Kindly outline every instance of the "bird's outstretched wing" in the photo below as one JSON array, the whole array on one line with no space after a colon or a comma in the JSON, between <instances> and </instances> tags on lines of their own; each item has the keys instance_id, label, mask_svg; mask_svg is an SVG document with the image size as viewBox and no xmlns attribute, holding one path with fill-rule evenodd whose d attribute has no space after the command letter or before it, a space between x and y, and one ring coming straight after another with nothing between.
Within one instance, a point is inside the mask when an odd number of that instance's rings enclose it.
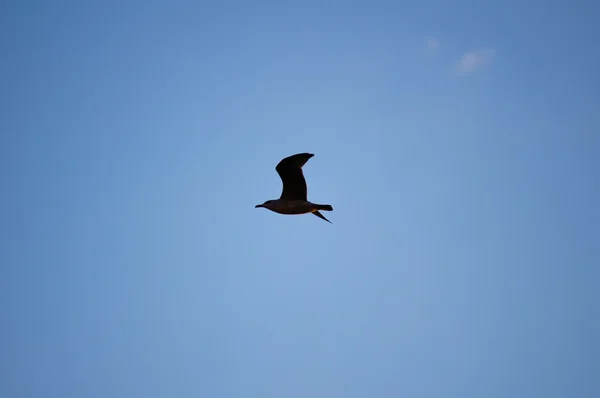
<instances>
[{"instance_id":1,"label":"bird's outstretched wing","mask_svg":"<svg viewBox=\"0 0 600 398\"><path fill-rule=\"evenodd\" d=\"M313 211L315 212L311 213L318 217L330 223L332 222L330 221L318 211Z\"/></svg>"},{"instance_id":2,"label":"bird's outstretched wing","mask_svg":"<svg viewBox=\"0 0 600 398\"><path fill-rule=\"evenodd\" d=\"M280 199L291 200L307 200L307 185L302 170L303 165L315 154L305 153L300 153L285 158L280 161L276 167L276 170L282 180L283 186Z\"/></svg>"}]
</instances>

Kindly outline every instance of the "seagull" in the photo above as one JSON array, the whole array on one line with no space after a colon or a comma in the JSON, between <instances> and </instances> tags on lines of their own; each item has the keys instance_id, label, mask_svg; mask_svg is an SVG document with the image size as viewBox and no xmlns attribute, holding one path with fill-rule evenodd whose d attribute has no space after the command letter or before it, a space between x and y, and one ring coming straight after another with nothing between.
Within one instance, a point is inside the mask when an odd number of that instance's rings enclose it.
<instances>
[{"instance_id":1,"label":"seagull","mask_svg":"<svg viewBox=\"0 0 600 398\"><path fill-rule=\"evenodd\" d=\"M307 161L315 155L308 153L300 153L283 158L276 166L276 170L282 181L283 187L280 199L268 200L261 204L256 205L255 208L264 208L280 214L291 215L298 215L311 213L324 220L330 223L332 223L318 211L333 211L333 206L326 204L316 204L307 200L307 185L302 170L302 168Z\"/></svg>"}]
</instances>

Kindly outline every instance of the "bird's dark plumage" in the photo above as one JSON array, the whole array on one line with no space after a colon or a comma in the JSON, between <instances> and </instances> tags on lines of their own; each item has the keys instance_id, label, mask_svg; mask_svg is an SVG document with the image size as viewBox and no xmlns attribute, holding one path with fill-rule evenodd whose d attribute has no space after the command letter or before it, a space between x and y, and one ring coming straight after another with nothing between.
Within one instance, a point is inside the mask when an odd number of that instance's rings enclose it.
<instances>
[{"instance_id":1,"label":"bird's dark plumage","mask_svg":"<svg viewBox=\"0 0 600 398\"><path fill-rule=\"evenodd\" d=\"M315 154L307 153L300 153L283 158L276 166L276 170L281 179L283 187L280 198L275 200L268 200L261 204L256 205L255 208L265 208L280 214L297 215L311 213L327 222L331 222L318 211L333 211L333 207L328 204L323 204L313 203L307 200L307 185L303 173L302 168L306 163Z\"/></svg>"},{"instance_id":2,"label":"bird's dark plumage","mask_svg":"<svg viewBox=\"0 0 600 398\"><path fill-rule=\"evenodd\" d=\"M280 199L291 200L307 200L307 185L303 173L302 168L304 165L314 154L306 153L300 153L282 159L276 166L276 170L282 180L283 186Z\"/></svg>"}]
</instances>

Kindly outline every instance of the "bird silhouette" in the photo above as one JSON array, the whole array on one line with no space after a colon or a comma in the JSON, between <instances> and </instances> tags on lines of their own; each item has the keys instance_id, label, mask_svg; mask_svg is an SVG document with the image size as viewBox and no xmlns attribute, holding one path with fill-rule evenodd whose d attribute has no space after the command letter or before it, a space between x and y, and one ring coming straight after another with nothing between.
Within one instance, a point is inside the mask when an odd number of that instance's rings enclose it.
<instances>
[{"instance_id":1,"label":"bird silhouette","mask_svg":"<svg viewBox=\"0 0 600 398\"><path fill-rule=\"evenodd\" d=\"M255 206L255 208L265 208L280 214L291 215L298 215L310 213L330 223L330 221L319 212L321 211L333 211L333 206L326 204L319 204L313 203L307 200L307 185L303 173L302 168L306 163L315 154L307 153L300 153L283 158L276 166L276 170L280 177L283 185L281 195L279 199L268 200L261 204Z\"/></svg>"}]
</instances>

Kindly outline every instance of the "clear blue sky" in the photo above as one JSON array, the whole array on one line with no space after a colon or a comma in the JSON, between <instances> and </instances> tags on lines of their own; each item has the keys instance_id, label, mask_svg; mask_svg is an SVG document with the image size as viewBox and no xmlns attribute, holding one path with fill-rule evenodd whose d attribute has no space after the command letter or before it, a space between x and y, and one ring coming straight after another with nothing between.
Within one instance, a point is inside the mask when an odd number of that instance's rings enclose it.
<instances>
[{"instance_id":1,"label":"clear blue sky","mask_svg":"<svg viewBox=\"0 0 600 398\"><path fill-rule=\"evenodd\" d=\"M0 230L0 396L8 398L303 397L352 398L364 397L591 398L600 396L600 191L600 5L578 1L422 1L416 2L243 2L3 1L0 10L0 164L2 220ZM305 166L310 200L333 205L329 224L313 216L282 216L253 206L279 196L282 187L274 167L281 158L301 151L316 154Z\"/></svg>"}]
</instances>

